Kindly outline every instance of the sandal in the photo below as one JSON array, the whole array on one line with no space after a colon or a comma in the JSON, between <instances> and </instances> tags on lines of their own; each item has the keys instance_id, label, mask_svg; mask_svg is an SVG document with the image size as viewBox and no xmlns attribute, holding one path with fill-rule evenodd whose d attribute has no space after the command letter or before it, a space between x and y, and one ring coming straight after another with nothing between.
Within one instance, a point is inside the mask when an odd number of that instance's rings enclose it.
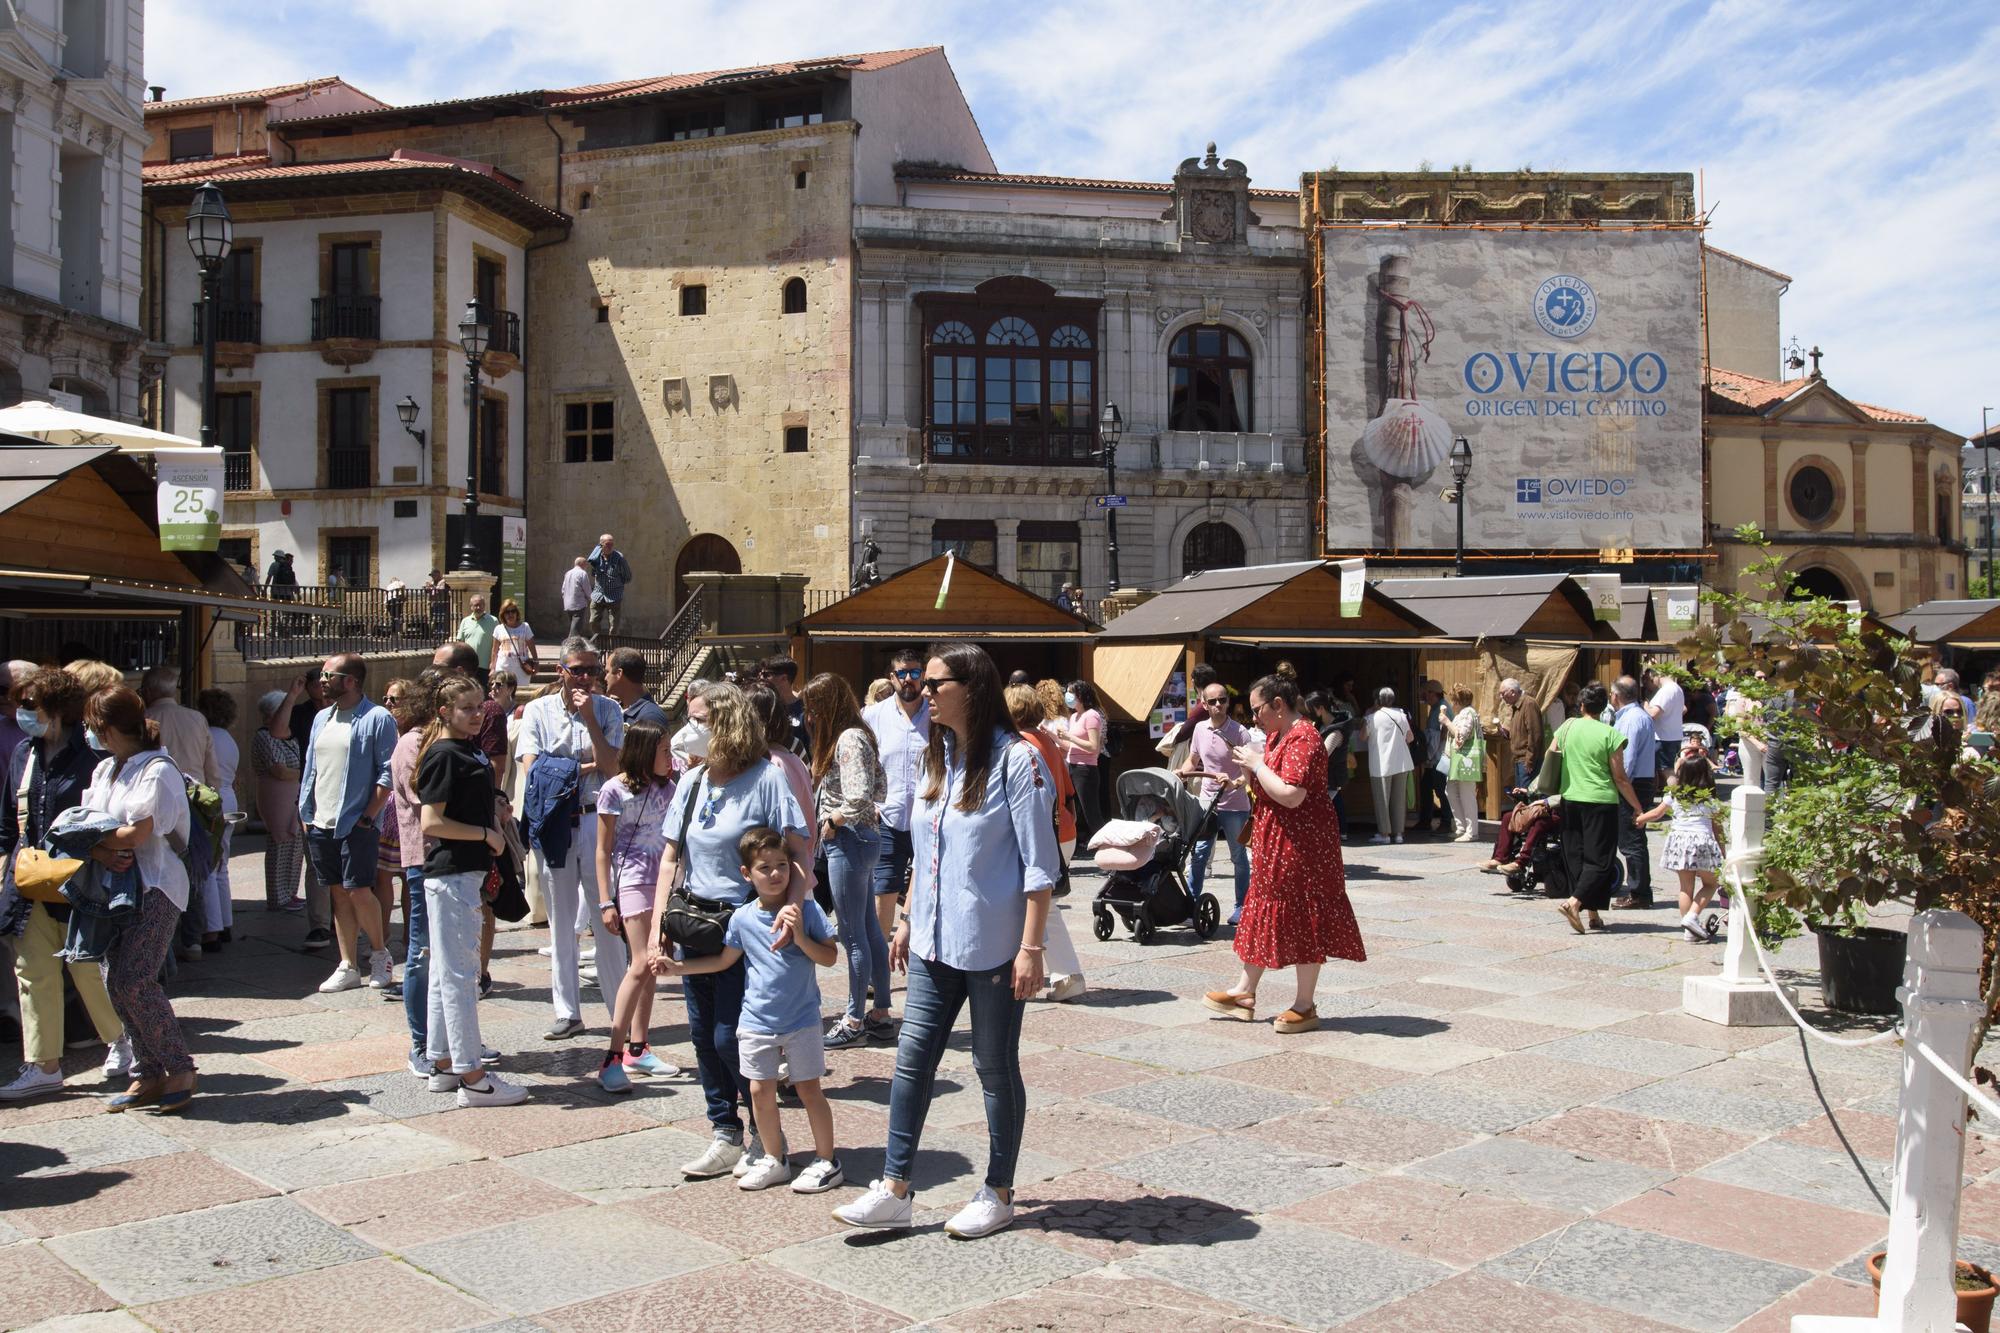
<instances>
[{"instance_id":1,"label":"sandal","mask_svg":"<svg viewBox=\"0 0 2000 1333\"><path fill-rule=\"evenodd\" d=\"M1275 1020L1274 1031L1283 1034L1292 1034L1308 1032L1318 1029L1320 1020L1315 1006L1309 1006L1302 1011L1288 1008Z\"/></svg>"},{"instance_id":2,"label":"sandal","mask_svg":"<svg viewBox=\"0 0 2000 1333\"><path fill-rule=\"evenodd\" d=\"M1566 901L1558 905L1557 910L1569 924L1576 934L1582 935L1586 933L1586 929L1578 909L1573 903Z\"/></svg>"},{"instance_id":3,"label":"sandal","mask_svg":"<svg viewBox=\"0 0 2000 1333\"><path fill-rule=\"evenodd\" d=\"M1227 991L1209 991L1204 994L1202 1002L1207 1009L1231 1019L1242 1021L1254 1021L1255 996L1246 996Z\"/></svg>"}]
</instances>

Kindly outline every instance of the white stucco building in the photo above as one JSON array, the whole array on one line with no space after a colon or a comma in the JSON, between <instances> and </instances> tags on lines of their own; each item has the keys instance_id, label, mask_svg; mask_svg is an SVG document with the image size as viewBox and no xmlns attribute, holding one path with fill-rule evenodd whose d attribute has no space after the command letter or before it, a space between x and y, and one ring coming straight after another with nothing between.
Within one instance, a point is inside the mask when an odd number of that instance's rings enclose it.
<instances>
[{"instance_id":1,"label":"white stucco building","mask_svg":"<svg viewBox=\"0 0 2000 1333\"><path fill-rule=\"evenodd\" d=\"M0 8L0 145L5 145L6 208L0 210L0 403L49 398L91 412L134 420L139 404L140 192L143 5L140 0L14 0Z\"/></svg>"},{"instance_id":2,"label":"white stucco building","mask_svg":"<svg viewBox=\"0 0 2000 1333\"><path fill-rule=\"evenodd\" d=\"M565 221L521 190L518 182L486 164L409 151L356 161L277 164L260 148L246 155L147 165L148 210L169 237L151 282L168 351L163 408L164 428L193 436L200 426L199 270L180 237L192 189L206 181L219 186L235 221L235 248L223 269L218 307L217 442L228 452L223 552L264 572L276 550L290 551L300 583L377 587L396 577L415 587L434 568L454 565L473 427L458 327L470 301L478 301L493 335L481 374L478 409L480 524L475 533L483 569L502 570L500 520L524 514L526 401L522 328L527 248L538 234L560 235ZM398 410L413 402L415 422L406 430Z\"/></svg>"},{"instance_id":3,"label":"white stucco building","mask_svg":"<svg viewBox=\"0 0 2000 1333\"><path fill-rule=\"evenodd\" d=\"M1311 553L1303 436L1306 267L1296 192L1252 190L1243 164L1217 160L1212 144L1206 157L1185 160L1170 184L1080 180L906 165L899 172L901 203L855 208L860 306L856 332L854 501L858 541L875 540L886 573L951 548L1049 597L1073 580L1093 599L1110 590L1099 421L1106 404L1117 404L1124 426L1117 452L1118 584L1152 588L1196 571L1304 557Z\"/></svg>"}]
</instances>

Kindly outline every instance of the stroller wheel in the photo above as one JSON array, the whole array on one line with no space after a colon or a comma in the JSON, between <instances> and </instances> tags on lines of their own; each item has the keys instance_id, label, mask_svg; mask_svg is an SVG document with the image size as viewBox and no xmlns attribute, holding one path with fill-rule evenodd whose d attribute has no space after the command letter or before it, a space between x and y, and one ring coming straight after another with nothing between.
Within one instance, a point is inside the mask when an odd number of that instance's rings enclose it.
<instances>
[{"instance_id":1,"label":"stroller wheel","mask_svg":"<svg viewBox=\"0 0 2000 1333\"><path fill-rule=\"evenodd\" d=\"M1528 892L1532 888L1527 882L1526 871L1515 871L1506 875L1505 881L1510 891L1518 893Z\"/></svg>"},{"instance_id":2,"label":"stroller wheel","mask_svg":"<svg viewBox=\"0 0 2000 1333\"><path fill-rule=\"evenodd\" d=\"M1112 916L1109 911L1099 908L1094 912L1093 931L1095 938L1101 941L1109 940L1113 933L1114 925Z\"/></svg>"},{"instance_id":3,"label":"stroller wheel","mask_svg":"<svg viewBox=\"0 0 2000 1333\"><path fill-rule=\"evenodd\" d=\"M1220 911L1218 902L1213 895L1203 893L1197 898L1193 916L1194 928L1198 938L1205 940L1211 938L1217 930L1220 922Z\"/></svg>"},{"instance_id":4,"label":"stroller wheel","mask_svg":"<svg viewBox=\"0 0 2000 1333\"><path fill-rule=\"evenodd\" d=\"M1722 931L1726 923L1726 918L1721 912L1711 911L1703 916L1702 920L1703 928L1710 939L1716 938Z\"/></svg>"},{"instance_id":5,"label":"stroller wheel","mask_svg":"<svg viewBox=\"0 0 2000 1333\"><path fill-rule=\"evenodd\" d=\"M1134 911L1131 923L1132 936L1135 941L1142 944L1150 942L1155 932L1155 925L1150 913L1143 906Z\"/></svg>"}]
</instances>

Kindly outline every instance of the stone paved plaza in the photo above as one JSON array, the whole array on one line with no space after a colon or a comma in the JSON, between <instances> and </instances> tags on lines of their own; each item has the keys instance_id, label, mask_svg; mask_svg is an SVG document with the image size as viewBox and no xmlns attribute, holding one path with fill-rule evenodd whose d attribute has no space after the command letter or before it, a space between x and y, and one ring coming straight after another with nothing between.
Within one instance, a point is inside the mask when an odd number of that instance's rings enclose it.
<instances>
[{"instance_id":1,"label":"stone paved plaza","mask_svg":"<svg viewBox=\"0 0 2000 1333\"><path fill-rule=\"evenodd\" d=\"M815 1198L682 1181L675 1167L699 1151L707 1128L691 1074L609 1097L589 1081L600 1035L551 1045L543 931L502 934L482 1030L534 1097L520 1109L461 1110L408 1075L402 1008L369 991L316 995L329 961L290 948L303 926L250 902L262 878L255 852L237 857L238 943L185 971L175 1001L202 1065L201 1095L184 1117L100 1114L95 1049L72 1052L73 1094L0 1112L0 1328L86 1329L555 1329L1218 1329L1250 1326L1414 1330L1786 1330L1791 1312L1867 1313L1871 1302L1860 1257L1882 1239L1897 1084L1894 1050L1812 1050L1817 1090L1793 1029L1719 1029L1678 1013L1682 975L1713 968L1716 949L1680 943L1670 911L1615 915L1609 933L1578 938L1548 908L1471 869L1483 848L1417 845L1354 849L1350 885L1372 959L1327 967L1317 996L1326 1026L1303 1037L1209 1017L1197 997L1233 972L1229 944L1164 930L1150 946L1090 938L1086 876L1065 904L1091 983L1081 1003L1031 1006L1022 1044L1030 1107L1014 1229L975 1243L948 1240L940 1225L978 1184L985 1157L982 1100L962 1041L946 1058L917 1169L919 1228L907 1233L849 1233L828 1212L880 1170L893 1051L831 1052L830 1090L850 1188ZM1993 1263L2000 1238L2000 1143L1972 1140L1961 1254ZM654 1020L661 1054L691 1064L679 993L665 987ZM1289 979L1269 984L1266 1013L1289 999Z\"/></svg>"}]
</instances>

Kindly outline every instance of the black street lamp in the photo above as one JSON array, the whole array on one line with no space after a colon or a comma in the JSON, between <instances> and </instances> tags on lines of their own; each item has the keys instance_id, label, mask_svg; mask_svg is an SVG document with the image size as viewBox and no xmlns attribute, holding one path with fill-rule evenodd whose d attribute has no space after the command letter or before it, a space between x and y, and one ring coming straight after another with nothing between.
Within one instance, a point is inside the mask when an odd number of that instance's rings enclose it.
<instances>
[{"instance_id":1,"label":"black street lamp","mask_svg":"<svg viewBox=\"0 0 2000 1333\"><path fill-rule=\"evenodd\" d=\"M216 307L220 268L233 246L233 224L220 191L213 183L204 183L195 190L185 222L186 240L200 269L202 292L201 307L202 375L200 439L204 447L214 447L215 357L217 324Z\"/></svg>"},{"instance_id":2,"label":"black street lamp","mask_svg":"<svg viewBox=\"0 0 2000 1333\"><path fill-rule=\"evenodd\" d=\"M463 519L464 529L458 566L458 570L469 571L479 567L474 531L478 510L477 488L479 448L480 366L491 335L481 304L475 299L468 301L465 314L459 325L460 342L467 359L468 426L468 476Z\"/></svg>"},{"instance_id":3,"label":"black street lamp","mask_svg":"<svg viewBox=\"0 0 2000 1333\"><path fill-rule=\"evenodd\" d=\"M1454 482L1454 497L1456 508L1456 538L1455 577L1465 576L1465 527L1464 523L1465 485L1472 466L1472 453L1468 438L1460 436L1453 439L1449 454L1449 463Z\"/></svg>"},{"instance_id":4,"label":"black street lamp","mask_svg":"<svg viewBox=\"0 0 2000 1333\"><path fill-rule=\"evenodd\" d=\"M1105 505L1106 509L1109 592L1116 592L1120 586L1118 563L1117 516L1115 466L1118 441L1122 432L1122 417L1116 403L1108 403L1103 409L1099 424L1102 447L1099 452L1104 462L1106 481Z\"/></svg>"}]
</instances>

